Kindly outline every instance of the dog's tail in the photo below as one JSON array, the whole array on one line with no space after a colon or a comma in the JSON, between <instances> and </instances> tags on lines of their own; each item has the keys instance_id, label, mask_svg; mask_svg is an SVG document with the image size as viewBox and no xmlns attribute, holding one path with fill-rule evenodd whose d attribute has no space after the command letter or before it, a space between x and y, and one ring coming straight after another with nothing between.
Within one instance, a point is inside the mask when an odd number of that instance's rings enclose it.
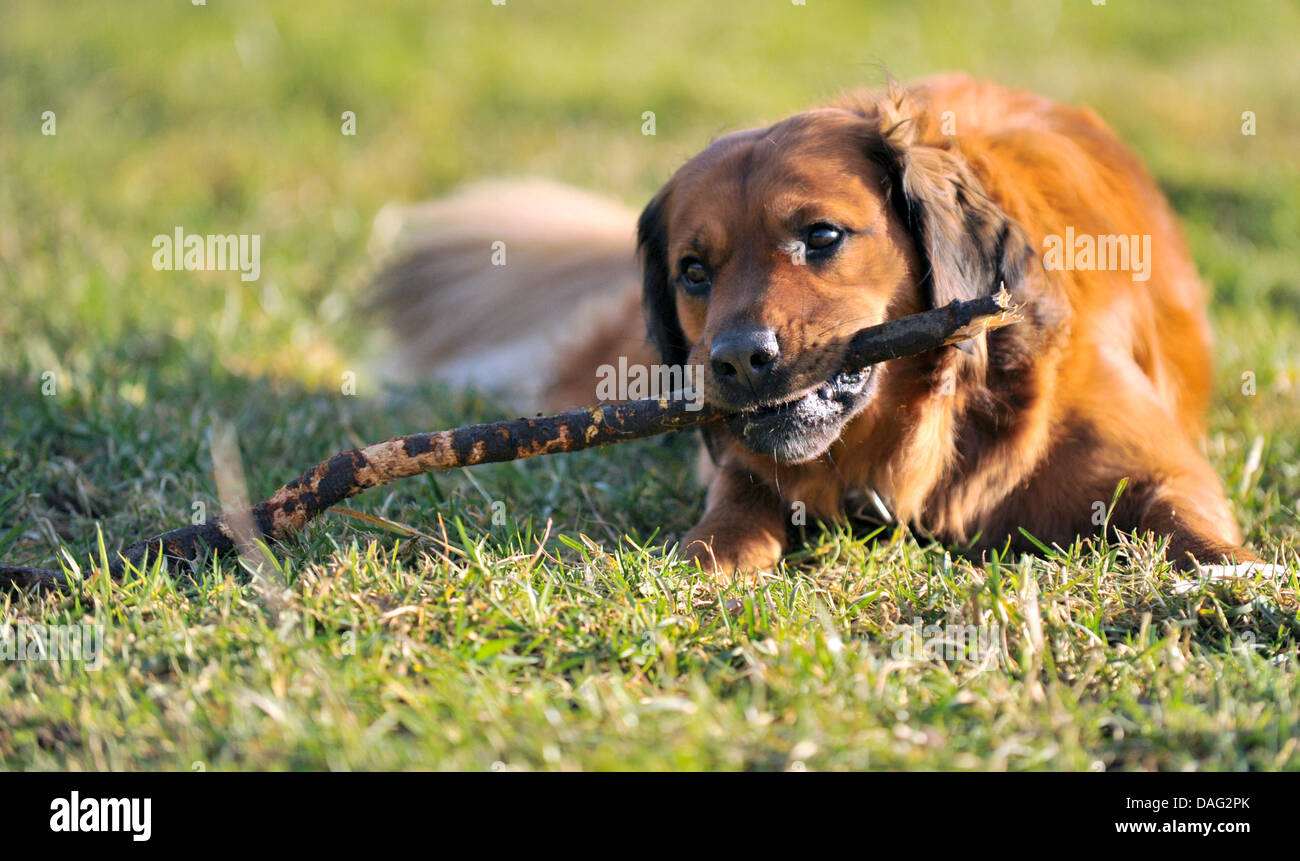
<instances>
[{"instance_id":1,"label":"dog's tail","mask_svg":"<svg viewBox=\"0 0 1300 861\"><path fill-rule=\"evenodd\" d=\"M393 262L379 275L374 305L386 316L396 344L384 367L389 377L436 376L454 385L476 387L514 397L531 407L562 408L584 405L596 401L596 367L626 355L629 362L653 362L639 305L639 273L635 253L635 212L571 187L543 181L490 181L472 185L447 198L422 205L382 210L375 222L376 241Z\"/></svg>"}]
</instances>

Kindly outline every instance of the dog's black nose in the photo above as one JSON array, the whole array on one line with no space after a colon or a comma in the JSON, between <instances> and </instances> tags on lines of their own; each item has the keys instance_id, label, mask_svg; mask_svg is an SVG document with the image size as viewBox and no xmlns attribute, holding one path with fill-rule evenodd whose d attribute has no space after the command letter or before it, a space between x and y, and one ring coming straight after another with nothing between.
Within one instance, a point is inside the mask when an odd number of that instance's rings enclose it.
<instances>
[{"instance_id":1,"label":"dog's black nose","mask_svg":"<svg viewBox=\"0 0 1300 861\"><path fill-rule=\"evenodd\" d=\"M776 333L770 328L729 329L714 338L710 352L710 361L713 372L722 381L733 381L752 391L758 391L769 372L775 364L780 352Z\"/></svg>"}]
</instances>

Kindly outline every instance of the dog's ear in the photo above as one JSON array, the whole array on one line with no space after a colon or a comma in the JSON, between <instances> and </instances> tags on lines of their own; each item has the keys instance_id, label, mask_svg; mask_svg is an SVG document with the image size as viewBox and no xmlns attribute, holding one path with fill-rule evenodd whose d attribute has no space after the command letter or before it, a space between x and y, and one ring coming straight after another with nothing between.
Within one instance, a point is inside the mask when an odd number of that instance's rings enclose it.
<instances>
[{"instance_id":1,"label":"dog's ear","mask_svg":"<svg viewBox=\"0 0 1300 861\"><path fill-rule=\"evenodd\" d=\"M926 106L915 104L913 96L895 85L880 107L880 118L883 147L882 159L891 178L890 198L914 237L929 273L923 288L928 290L930 302L937 307L958 299L970 299L997 292L1002 283L1015 296L1037 255L1024 229L989 198L967 160L950 145L947 138L935 132L933 118Z\"/></svg>"},{"instance_id":2,"label":"dog's ear","mask_svg":"<svg viewBox=\"0 0 1300 861\"><path fill-rule=\"evenodd\" d=\"M657 347L664 363L670 365L685 365L689 350L677 313L676 292L672 283L667 255L667 232L664 211L667 194L666 187L644 209L638 221L638 249L643 267L643 306L647 321L649 338Z\"/></svg>"}]
</instances>

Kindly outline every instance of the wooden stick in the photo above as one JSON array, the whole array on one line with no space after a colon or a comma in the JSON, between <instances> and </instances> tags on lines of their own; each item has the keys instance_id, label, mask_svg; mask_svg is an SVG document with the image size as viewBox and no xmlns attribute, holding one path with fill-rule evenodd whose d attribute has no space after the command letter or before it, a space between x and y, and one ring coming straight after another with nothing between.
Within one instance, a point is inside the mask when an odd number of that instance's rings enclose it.
<instances>
[{"instance_id":1,"label":"wooden stick","mask_svg":"<svg viewBox=\"0 0 1300 861\"><path fill-rule=\"evenodd\" d=\"M168 564L199 561L208 550L221 555L234 551L242 539L234 524L251 524L264 541L280 540L294 534L326 509L365 490L421 473L593 448L711 424L726 419L730 413L679 394L568 411L550 416L499 421L436 432L417 433L342 452L304 472L265 501L243 511L228 513L206 523L183 527L128 546L110 566L109 575L120 580L129 564L143 570L161 555ZM850 341L843 370L856 372L876 363L952 345L1020 319L1004 289L997 294L952 304L861 330ZM68 585L62 571L14 566L0 566L0 586L53 587Z\"/></svg>"}]
</instances>

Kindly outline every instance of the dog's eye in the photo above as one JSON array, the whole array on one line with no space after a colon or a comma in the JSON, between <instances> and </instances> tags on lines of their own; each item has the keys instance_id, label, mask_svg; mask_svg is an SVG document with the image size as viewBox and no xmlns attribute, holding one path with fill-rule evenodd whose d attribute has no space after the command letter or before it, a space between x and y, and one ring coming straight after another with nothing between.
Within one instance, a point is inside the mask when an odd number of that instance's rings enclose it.
<instances>
[{"instance_id":1,"label":"dog's eye","mask_svg":"<svg viewBox=\"0 0 1300 861\"><path fill-rule=\"evenodd\" d=\"M693 258L684 259L679 267L681 274L680 279L684 290L689 294L695 296L700 296L707 292L710 286L710 276L708 270L702 262Z\"/></svg>"},{"instance_id":2,"label":"dog's eye","mask_svg":"<svg viewBox=\"0 0 1300 861\"><path fill-rule=\"evenodd\" d=\"M844 230L827 223L817 223L808 228L805 241L808 248L815 251L825 251L836 245L843 238Z\"/></svg>"}]
</instances>

